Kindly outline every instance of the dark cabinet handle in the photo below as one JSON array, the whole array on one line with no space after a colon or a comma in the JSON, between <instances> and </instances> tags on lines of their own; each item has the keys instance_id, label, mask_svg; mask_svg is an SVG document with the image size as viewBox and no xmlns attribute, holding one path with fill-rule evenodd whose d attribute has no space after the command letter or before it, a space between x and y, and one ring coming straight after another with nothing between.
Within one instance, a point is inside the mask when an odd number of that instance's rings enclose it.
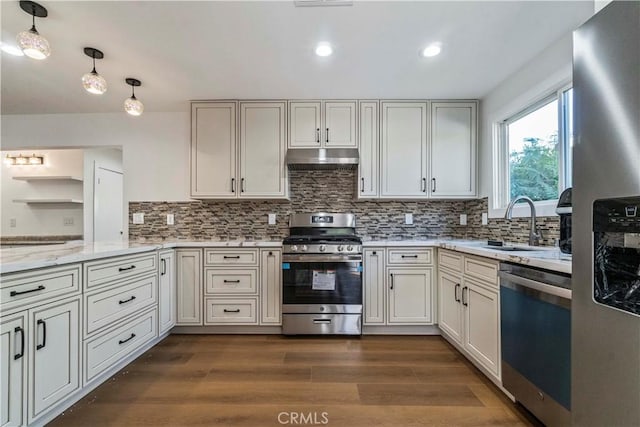
<instances>
[{"instance_id":1,"label":"dark cabinet handle","mask_svg":"<svg viewBox=\"0 0 640 427\"><path fill-rule=\"evenodd\" d=\"M245 192L245 178L241 178L241 192Z\"/></svg>"},{"instance_id":2,"label":"dark cabinet handle","mask_svg":"<svg viewBox=\"0 0 640 427\"><path fill-rule=\"evenodd\" d=\"M38 344L36 347L37 350L39 350L45 347L46 345L46 323L44 320L40 319L37 321L37 325L38 325L42 324L43 332L43 337L42 344Z\"/></svg>"},{"instance_id":3,"label":"dark cabinet handle","mask_svg":"<svg viewBox=\"0 0 640 427\"><path fill-rule=\"evenodd\" d=\"M436 178L432 178L432 192L436 192Z\"/></svg>"},{"instance_id":4,"label":"dark cabinet handle","mask_svg":"<svg viewBox=\"0 0 640 427\"><path fill-rule=\"evenodd\" d=\"M316 142L320 143L320 128L317 128L316 131Z\"/></svg>"},{"instance_id":5,"label":"dark cabinet handle","mask_svg":"<svg viewBox=\"0 0 640 427\"><path fill-rule=\"evenodd\" d=\"M422 177L424 178L422 178L421 191L426 193L427 189L426 188L426 178Z\"/></svg>"},{"instance_id":6,"label":"dark cabinet handle","mask_svg":"<svg viewBox=\"0 0 640 427\"><path fill-rule=\"evenodd\" d=\"M326 141L324 141L328 143L329 141L329 128L326 128Z\"/></svg>"},{"instance_id":7,"label":"dark cabinet handle","mask_svg":"<svg viewBox=\"0 0 640 427\"><path fill-rule=\"evenodd\" d=\"M404 259L405 258L416 258L417 260L418 256L419 255L402 255L400 256Z\"/></svg>"},{"instance_id":8,"label":"dark cabinet handle","mask_svg":"<svg viewBox=\"0 0 640 427\"><path fill-rule=\"evenodd\" d=\"M162 266L162 270L161 275L165 275L166 273L166 259L164 258L161 259Z\"/></svg>"},{"instance_id":9,"label":"dark cabinet handle","mask_svg":"<svg viewBox=\"0 0 640 427\"><path fill-rule=\"evenodd\" d=\"M119 340L118 342L120 345L125 343L129 341L135 337L136 336L135 333L131 333L130 337L123 340Z\"/></svg>"},{"instance_id":10,"label":"dark cabinet handle","mask_svg":"<svg viewBox=\"0 0 640 427\"><path fill-rule=\"evenodd\" d=\"M454 290L454 300L459 303L460 301L460 299L458 297L458 290L461 286L460 284L456 284Z\"/></svg>"},{"instance_id":11,"label":"dark cabinet handle","mask_svg":"<svg viewBox=\"0 0 640 427\"><path fill-rule=\"evenodd\" d=\"M223 256L223 259L240 259L240 256Z\"/></svg>"},{"instance_id":12,"label":"dark cabinet handle","mask_svg":"<svg viewBox=\"0 0 640 427\"><path fill-rule=\"evenodd\" d=\"M363 176L361 179L361 192L364 192L365 190L365 181Z\"/></svg>"},{"instance_id":13,"label":"dark cabinet handle","mask_svg":"<svg viewBox=\"0 0 640 427\"><path fill-rule=\"evenodd\" d=\"M240 283L240 280L225 280L227 279L223 280L224 283Z\"/></svg>"},{"instance_id":14,"label":"dark cabinet handle","mask_svg":"<svg viewBox=\"0 0 640 427\"><path fill-rule=\"evenodd\" d=\"M274 256L272 251L269 251L268 256Z\"/></svg>"},{"instance_id":15,"label":"dark cabinet handle","mask_svg":"<svg viewBox=\"0 0 640 427\"><path fill-rule=\"evenodd\" d=\"M234 193L235 193L236 189L235 191L235 178L231 178L231 192Z\"/></svg>"},{"instance_id":16,"label":"dark cabinet handle","mask_svg":"<svg viewBox=\"0 0 640 427\"><path fill-rule=\"evenodd\" d=\"M227 309L223 309L224 313L239 313L240 311L240 309L231 310Z\"/></svg>"},{"instance_id":17,"label":"dark cabinet handle","mask_svg":"<svg viewBox=\"0 0 640 427\"><path fill-rule=\"evenodd\" d=\"M20 353L14 355L14 360L18 360L24 356L25 344L25 338L24 329L21 327L17 327L14 329L14 333L16 334L20 333L21 335L21 342L20 349L21 347Z\"/></svg>"},{"instance_id":18,"label":"dark cabinet handle","mask_svg":"<svg viewBox=\"0 0 640 427\"><path fill-rule=\"evenodd\" d=\"M129 299L125 300L121 300L120 299L119 304L124 304L132 301L136 299L136 297L135 296L131 296Z\"/></svg>"},{"instance_id":19,"label":"dark cabinet handle","mask_svg":"<svg viewBox=\"0 0 640 427\"><path fill-rule=\"evenodd\" d=\"M131 270L136 268L136 266L134 265L132 265L128 267L121 267L117 270L120 272Z\"/></svg>"},{"instance_id":20,"label":"dark cabinet handle","mask_svg":"<svg viewBox=\"0 0 640 427\"><path fill-rule=\"evenodd\" d=\"M394 279L393 274L390 274L390 290L393 290L394 286Z\"/></svg>"},{"instance_id":21,"label":"dark cabinet handle","mask_svg":"<svg viewBox=\"0 0 640 427\"><path fill-rule=\"evenodd\" d=\"M468 287L465 286L462 290L462 303L464 306L468 306ZM467 297L465 300L465 290L467 290Z\"/></svg>"},{"instance_id":22,"label":"dark cabinet handle","mask_svg":"<svg viewBox=\"0 0 640 427\"><path fill-rule=\"evenodd\" d=\"M377 252L375 251L373 251L372 254L372 256L377 256Z\"/></svg>"},{"instance_id":23,"label":"dark cabinet handle","mask_svg":"<svg viewBox=\"0 0 640 427\"><path fill-rule=\"evenodd\" d=\"M11 291L10 294L11 297L25 294L39 291L44 290L45 290L45 286L44 285L40 285L36 288L24 291Z\"/></svg>"}]
</instances>

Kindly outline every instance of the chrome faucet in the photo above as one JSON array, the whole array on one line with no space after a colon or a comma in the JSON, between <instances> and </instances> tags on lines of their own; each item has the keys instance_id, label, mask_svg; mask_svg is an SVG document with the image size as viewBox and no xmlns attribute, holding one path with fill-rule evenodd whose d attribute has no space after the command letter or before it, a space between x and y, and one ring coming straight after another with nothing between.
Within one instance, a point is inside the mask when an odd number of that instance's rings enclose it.
<instances>
[{"instance_id":1,"label":"chrome faucet","mask_svg":"<svg viewBox=\"0 0 640 427\"><path fill-rule=\"evenodd\" d=\"M530 229L529 236L529 246L540 246L540 239L542 239L542 232L538 228L536 224L536 215L535 206L533 202L529 197L523 196L518 196L511 201L508 206L505 213L505 219L512 220L512 211L515 204L520 201L525 201L529 204L531 213Z\"/></svg>"}]
</instances>

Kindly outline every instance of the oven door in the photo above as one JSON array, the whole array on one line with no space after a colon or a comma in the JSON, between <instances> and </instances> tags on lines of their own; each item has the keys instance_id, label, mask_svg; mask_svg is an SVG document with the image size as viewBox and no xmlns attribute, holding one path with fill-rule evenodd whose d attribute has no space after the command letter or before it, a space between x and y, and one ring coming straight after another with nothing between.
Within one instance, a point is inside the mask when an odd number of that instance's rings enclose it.
<instances>
[{"instance_id":1,"label":"oven door","mask_svg":"<svg viewBox=\"0 0 640 427\"><path fill-rule=\"evenodd\" d=\"M361 312L362 300L362 255L324 255L318 254L290 255L284 254L282 266L283 280L283 303L285 312L313 312L314 308L309 306L322 306L326 312L350 312L348 306L358 306Z\"/></svg>"}]
</instances>

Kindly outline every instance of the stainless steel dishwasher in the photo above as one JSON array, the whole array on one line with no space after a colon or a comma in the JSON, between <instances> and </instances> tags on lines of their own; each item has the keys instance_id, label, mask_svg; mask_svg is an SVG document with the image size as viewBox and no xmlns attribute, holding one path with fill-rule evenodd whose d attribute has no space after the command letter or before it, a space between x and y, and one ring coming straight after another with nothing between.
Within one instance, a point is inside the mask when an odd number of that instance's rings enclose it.
<instances>
[{"instance_id":1,"label":"stainless steel dishwasher","mask_svg":"<svg viewBox=\"0 0 640 427\"><path fill-rule=\"evenodd\" d=\"M571 289L571 276L564 274L511 263L502 263L499 272L500 281L502 382L504 387L524 406L547 426L563 426L571 424Z\"/></svg>"}]
</instances>

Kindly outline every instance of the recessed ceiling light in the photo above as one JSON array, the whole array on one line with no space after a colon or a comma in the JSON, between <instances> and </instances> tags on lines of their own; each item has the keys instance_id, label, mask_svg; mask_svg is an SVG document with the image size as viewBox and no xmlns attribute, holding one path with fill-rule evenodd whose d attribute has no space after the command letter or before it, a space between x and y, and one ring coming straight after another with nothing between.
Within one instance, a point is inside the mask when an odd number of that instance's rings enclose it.
<instances>
[{"instance_id":1,"label":"recessed ceiling light","mask_svg":"<svg viewBox=\"0 0 640 427\"><path fill-rule=\"evenodd\" d=\"M315 51L316 55L323 57L330 56L333 52L332 46L329 43L325 42L320 42L316 47Z\"/></svg>"},{"instance_id":2,"label":"recessed ceiling light","mask_svg":"<svg viewBox=\"0 0 640 427\"><path fill-rule=\"evenodd\" d=\"M0 45L0 49L4 52L14 56L24 56L24 54L21 49L16 46L7 44L5 43L1 43Z\"/></svg>"},{"instance_id":3,"label":"recessed ceiling light","mask_svg":"<svg viewBox=\"0 0 640 427\"><path fill-rule=\"evenodd\" d=\"M440 54L441 50L441 43L432 43L426 47L422 50L422 56L427 57L432 57L437 55Z\"/></svg>"}]
</instances>

